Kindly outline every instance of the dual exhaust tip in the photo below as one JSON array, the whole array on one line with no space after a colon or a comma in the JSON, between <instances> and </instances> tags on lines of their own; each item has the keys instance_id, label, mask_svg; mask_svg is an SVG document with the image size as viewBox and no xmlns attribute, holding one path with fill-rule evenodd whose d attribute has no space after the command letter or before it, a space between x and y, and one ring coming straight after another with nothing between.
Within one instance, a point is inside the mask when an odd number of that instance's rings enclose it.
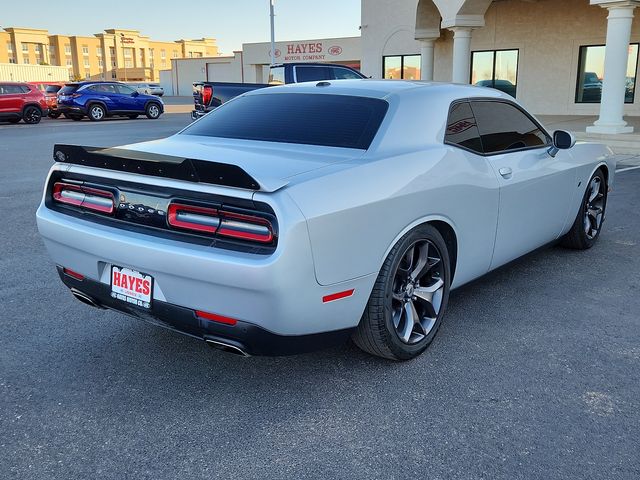
<instances>
[{"instance_id":1,"label":"dual exhaust tip","mask_svg":"<svg viewBox=\"0 0 640 480\"><path fill-rule=\"evenodd\" d=\"M246 357L251 356L239 346L220 339L204 338L208 345L215 349L239 356ZM101 305L94 299L88 295L74 288L70 288L71 292L76 299L85 304L100 309L105 309L105 307Z\"/></svg>"}]
</instances>

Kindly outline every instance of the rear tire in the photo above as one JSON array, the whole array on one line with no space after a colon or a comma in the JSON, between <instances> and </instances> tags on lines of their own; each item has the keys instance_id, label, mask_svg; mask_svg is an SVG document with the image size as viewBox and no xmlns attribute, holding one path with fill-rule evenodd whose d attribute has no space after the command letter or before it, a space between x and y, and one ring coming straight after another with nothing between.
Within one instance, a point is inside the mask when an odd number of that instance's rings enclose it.
<instances>
[{"instance_id":1,"label":"rear tire","mask_svg":"<svg viewBox=\"0 0 640 480\"><path fill-rule=\"evenodd\" d=\"M42 115L42 110L35 106L26 106L23 112L23 121L27 124L37 124L41 121Z\"/></svg>"},{"instance_id":2,"label":"rear tire","mask_svg":"<svg viewBox=\"0 0 640 480\"><path fill-rule=\"evenodd\" d=\"M150 102L147 106L145 112L147 118L152 119L157 119L159 118L161 114L161 110L159 105L155 102Z\"/></svg>"},{"instance_id":3,"label":"rear tire","mask_svg":"<svg viewBox=\"0 0 640 480\"><path fill-rule=\"evenodd\" d=\"M608 187L602 170L597 170L589 181L578 213L571 229L564 237L560 243L567 248L582 250L591 248L595 244L599 237L605 217L607 199Z\"/></svg>"},{"instance_id":4,"label":"rear tire","mask_svg":"<svg viewBox=\"0 0 640 480\"><path fill-rule=\"evenodd\" d=\"M91 104L88 109L88 116L91 121L102 121L106 116L106 109L102 105L98 104Z\"/></svg>"},{"instance_id":5,"label":"rear tire","mask_svg":"<svg viewBox=\"0 0 640 480\"><path fill-rule=\"evenodd\" d=\"M409 360L421 354L433 340L442 322L447 306L450 287L450 262L446 244L438 230L430 225L426 224L415 228L402 237L390 252L380 271L361 321L352 336L354 343L363 350L373 355L393 360Z\"/></svg>"}]
</instances>

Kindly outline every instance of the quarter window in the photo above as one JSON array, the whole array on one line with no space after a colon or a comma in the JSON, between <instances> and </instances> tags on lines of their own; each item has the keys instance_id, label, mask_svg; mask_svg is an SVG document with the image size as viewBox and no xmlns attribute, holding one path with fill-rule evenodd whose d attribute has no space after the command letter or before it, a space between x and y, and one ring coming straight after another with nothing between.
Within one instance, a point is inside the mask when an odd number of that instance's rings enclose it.
<instances>
[{"instance_id":1,"label":"quarter window","mask_svg":"<svg viewBox=\"0 0 640 480\"><path fill-rule=\"evenodd\" d=\"M482 154L483 150L479 132L475 117L468 102L462 102L451 105L445 135L445 143L457 146Z\"/></svg>"},{"instance_id":2,"label":"quarter window","mask_svg":"<svg viewBox=\"0 0 640 480\"><path fill-rule=\"evenodd\" d=\"M580 46L577 82L575 101L577 103L601 103L602 87L605 73L604 68L605 46ZM629 44L625 88L625 103L634 103L636 75L638 59L639 44Z\"/></svg>"},{"instance_id":3,"label":"quarter window","mask_svg":"<svg viewBox=\"0 0 640 480\"><path fill-rule=\"evenodd\" d=\"M518 108L510 103L495 101L474 101L471 105L477 122L483 148L484 154L492 154L522 149L540 147L550 144L550 139L547 135L531 118Z\"/></svg>"}]
</instances>

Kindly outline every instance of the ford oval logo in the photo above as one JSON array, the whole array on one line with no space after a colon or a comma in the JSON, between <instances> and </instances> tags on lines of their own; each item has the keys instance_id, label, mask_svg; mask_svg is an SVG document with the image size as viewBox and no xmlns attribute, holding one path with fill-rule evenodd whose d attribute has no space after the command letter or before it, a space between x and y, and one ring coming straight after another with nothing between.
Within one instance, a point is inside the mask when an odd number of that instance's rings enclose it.
<instances>
[{"instance_id":1,"label":"ford oval logo","mask_svg":"<svg viewBox=\"0 0 640 480\"><path fill-rule=\"evenodd\" d=\"M338 46L331 46L328 51L330 55L336 56L341 54L343 50L342 47Z\"/></svg>"}]
</instances>

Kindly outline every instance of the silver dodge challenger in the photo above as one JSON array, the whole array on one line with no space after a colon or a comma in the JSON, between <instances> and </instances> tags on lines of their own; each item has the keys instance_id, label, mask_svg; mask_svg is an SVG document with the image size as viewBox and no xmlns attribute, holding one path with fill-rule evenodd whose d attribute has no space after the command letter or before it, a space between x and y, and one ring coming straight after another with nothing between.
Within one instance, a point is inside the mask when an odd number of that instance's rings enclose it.
<instances>
[{"instance_id":1,"label":"silver dodge challenger","mask_svg":"<svg viewBox=\"0 0 640 480\"><path fill-rule=\"evenodd\" d=\"M94 307L113 309L206 341L218 349L241 355L279 355L301 353L351 339L366 352L393 360L409 360L424 351L435 337L446 312L450 291L541 246L558 241L573 249L588 249L598 240L616 167L611 150L600 144L577 143L568 131L549 132L510 96L496 90L460 85L401 81L343 80L258 89L232 100L169 138L114 148L54 145L54 160L37 214L38 228L63 282L77 299Z\"/></svg>"}]
</instances>

